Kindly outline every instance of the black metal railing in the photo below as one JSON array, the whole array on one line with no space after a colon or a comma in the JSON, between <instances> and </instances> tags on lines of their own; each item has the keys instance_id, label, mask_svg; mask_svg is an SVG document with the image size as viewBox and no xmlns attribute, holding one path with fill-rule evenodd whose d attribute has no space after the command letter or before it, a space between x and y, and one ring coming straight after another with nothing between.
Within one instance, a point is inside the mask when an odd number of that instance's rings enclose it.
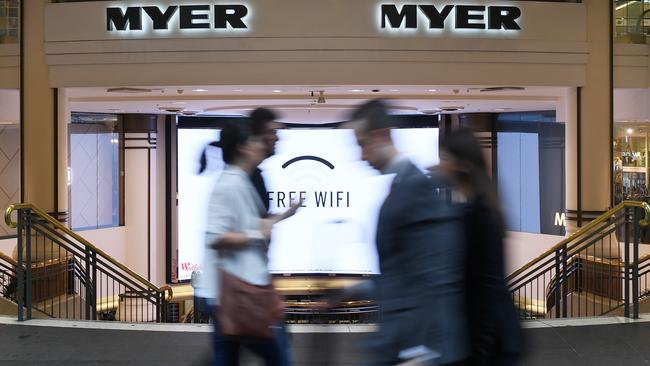
<instances>
[{"instance_id":1,"label":"black metal railing","mask_svg":"<svg viewBox=\"0 0 650 366\"><path fill-rule=\"evenodd\" d=\"M167 287L159 288L126 267L75 233L41 210L29 204L11 205L5 212L5 220L8 225L17 228L18 247L17 264L25 270L18 272L16 278L16 292L25 294L16 298L19 308L24 308L26 312L18 312L20 320L31 318L32 309L51 317L84 320L117 320L131 322L166 322L166 306L172 295L171 288ZM12 212L16 212L16 221L12 221Z\"/></svg>"},{"instance_id":2,"label":"black metal railing","mask_svg":"<svg viewBox=\"0 0 650 366\"><path fill-rule=\"evenodd\" d=\"M639 266L639 227L646 224L642 217L650 217L650 206L644 202L626 201L613 208L507 277L511 297L518 308L521 319L581 317L605 315L623 307L625 316L638 318L639 298L648 286L639 286L641 280L650 275L650 261Z\"/></svg>"},{"instance_id":3,"label":"black metal railing","mask_svg":"<svg viewBox=\"0 0 650 366\"><path fill-rule=\"evenodd\" d=\"M325 308L322 303L315 301L286 301L285 322L288 324L374 324L380 322L380 315L379 306L373 301L368 300L366 301L350 301L344 302L333 308Z\"/></svg>"},{"instance_id":4,"label":"black metal railing","mask_svg":"<svg viewBox=\"0 0 650 366\"><path fill-rule=\"evenodd\" d=\"M647 299L650 294L650 253L638 259L638 292L639 300Z\"/></svg>"},{"instance_id":5,"label":"black metal railing","mask_svg":"<svg viewBox=\"0 0 650 366\"><path fill-rule=\"evenodd\" d=\"M17 262L12 259L12 258L0 253L0 296L5 298L14 302L16 301L17 277L17 268L18 270Z\"/></svg>"}]
</instances>

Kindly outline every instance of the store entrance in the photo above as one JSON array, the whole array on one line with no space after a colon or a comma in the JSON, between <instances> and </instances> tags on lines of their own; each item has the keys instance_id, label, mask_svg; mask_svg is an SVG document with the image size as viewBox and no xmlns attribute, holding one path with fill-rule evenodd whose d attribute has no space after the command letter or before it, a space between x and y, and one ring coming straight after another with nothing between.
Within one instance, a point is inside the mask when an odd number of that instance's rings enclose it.
<instances>
[{"instance_id":1,"label":"store entrance","mask_svg":"<svg viewBox=\"0 0 650 366\"><path fill-rule=\"evenodd\" d=\"M123 201L118 203L127 213L124 225L148 226L148 232L127 231L131 243L138 234L146 242L147 272L157 272L152 258L160 248L153 248L157 242L171 240L166 251L171 263L167 265L169 281L185 281L200 266L205 220L205 205L215 178L223 169L219 148L207 148L211 165L208 174L198 175L198 158L210 142L217 140L224 124L242 122L254 108L262 106L275 110L285 127L280 130L276 154L263 163L262 168L268 189L272 212L284 210L291 198L306 197L304 213L293 218L296 222L275 233L269 268L278 275L371 275L378 272L373 243L373 223L379 206L387 191L387 181L362 161L352 131L341 128L356 105L367 99L382 98L390 100L394 117L403 127L394 131L396 146L423 170L438 163L438 144L452 131L459 128L472 128L479 136L493 176L498 185L509 231L558 235L564 235L564 117L558 114L558 105L563 105L563 88L463 86L365 86L186 86L122 88L118 89L92 88L69 89L70 107L76 113L94 113L116 116L121 129L117 137L124 159ZM71 197L79 195L74 154L72 150Z\"/></svg>"}]
</instances>

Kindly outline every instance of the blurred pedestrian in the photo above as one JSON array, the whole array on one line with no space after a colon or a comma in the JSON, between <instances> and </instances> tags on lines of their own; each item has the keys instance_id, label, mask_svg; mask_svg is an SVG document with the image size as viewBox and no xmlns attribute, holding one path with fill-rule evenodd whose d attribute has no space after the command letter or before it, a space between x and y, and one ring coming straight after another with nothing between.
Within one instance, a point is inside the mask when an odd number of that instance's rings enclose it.
<instances>
[{"instance_id":1,"label":"blurred pedestrian","mask_svg":"<svg viewBox=\"0 0 650 366\"><path fill-rule=\"evenodd\" d=\"M274 155L277 141L278 141L277 130L283 127L282 123L276 122L277 115L273 110L261 107L253 110L249 116L253 135L259 138L264 148L264 159L268 158ZM269 198L265 183L260 169L256 167L250 177L252 182L264 205L267 211L269 210Z\"/></svg>"},{"instance_id":2,"label":"blurred pedestrian","mask_svg":"<svg viewBox=\"0 0 650 366\"><path fill-rule=\"evenodd\" d=\"M221 148L226 167L216 183L209 202L206 239L206 251L208 258L202 274L209 284L208 291L209 301L215 308L215 326L213 342L214 356L213 365L238 365L239 346L245 347L265 360L267 365L279 366L290 365L288 355L285 330L278 319L277 326L273 327L272 337L265 339L242 336L235 337L222 335L221 325L233 323L224 312L225 304L221 296L224 284L233 283L253 288L258 287L267 288L272 285L271 277L268 271L268 245L273 225L279 221L293 214L298 206L294 205L286 214L264 219L267 211L249 177L265 157L265 148L260 138L253 135L251 127L245 124L229 124L222 129L220 140L216 145ZM261 304L256 309L252 302L253 311L242 306L241 312L249 311L245 316L255 319L254 311L265 312L270 311ZM265 328L264 324L246 324Z\"/></svg>"},{"instance_id":3,"label":"blurred pedestrian","mask_svg":"<svg viewBox=\"0 0 650 366\"><path fill-rule=\"evenodd\" d=\"M381 274L374 279L374 294L382 313L382 319L378 333L371 340L372 365L394 365L401 362L400 353L409 349L425 347L440 355L436 362L445 365L461 365L469 355L467 340L463 293L464 277L462 235L462 227L459 214L434 193L436 188L433 180L429 179L408 159L397 152L391 137L392 119L389 115L387 103L381 100L372 100L360 106L353 115L350 125L354 128L357 141L361 148L362 158L381 173L394 175L390 190L380 210L376 233L376 243Z\"/></svg>"},{"instance_id":4,"label":"blurred pedestrian","mask_svg":"<svg viewBox=\"0 0 650 366\"><path fill-rule=\"evenodd\" d=\"M488 174L487 164L478 141L470 130L458 130L443 140L440 152L440 169L445 172L453 179L457 190L466 201L464 210L467 254L467 306L472 350L471 365L517 365L523 351L523 336L518 320L517 313L507 288L504 271L504 220L501 214L495 188Z\"/></svg>"}]
</instances>

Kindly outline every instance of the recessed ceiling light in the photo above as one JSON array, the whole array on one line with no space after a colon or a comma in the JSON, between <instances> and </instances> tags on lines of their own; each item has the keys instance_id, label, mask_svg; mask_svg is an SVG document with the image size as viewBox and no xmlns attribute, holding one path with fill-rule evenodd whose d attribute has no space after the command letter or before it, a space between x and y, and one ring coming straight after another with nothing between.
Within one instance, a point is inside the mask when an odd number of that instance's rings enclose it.
<instances>
[{"instance_id":1,"label":"recessed ceiling light","mask_svg":"<svg viewBox=\"0 0 650 366\"><path fill-rule=\"evenodd\" d=\"M235 92L241 92L244 90L240 89L235 89L231 91Z\"/></svg>"},{"instance_id":2,"label":"recessed ceiling light","mask_svg":"<svg viewBox=\"0 0 650 366\"><path fill-rule=\"evenodd\" d=\"M399 89L389 89L390 92L399 92Z\"/></svg>"},{"instance_id":3,"label":"recessed ceiling light","mask_svg":"<svg viewBox=\"0 0 650 366\"><path fill-rule=\"evenodd\" d=\"M271 92L276 93L281 93L282 91L283 90L276 89Z\"/></svg>"},{"instance_id":4,"label":"recessed ceiling light","mask_svg":"<svg viewBox=\"0 0 650 366\"><path fill-rule=\"evenodd\" d=\"M194 89L191 91L196 92L206 92L209 90L205 89L199 88L198 89Z\"/></svg>"},{"instance_id":5,"label":"recessed ceiling light","mask_svg":"<svg viewBox=\"0 0 650 366\"><path fill-rule=\"evenodd\" d=\"M440 90L436 89L429 89L426 91L431 92L437 92Z\"/></svg>"},{"instance_id":6,"label":"recessed ceiling light","mask_svg":"<svg viewBox=\"0 0 650 366\"><path fill-rule=\"evenodd\" d=\"M364 90L358 89L353 89L349 90L349 92L361 92Z\"/></svg>"},{"instance_id":7,"label":"recessed ceiling light","mask_svg":"<svg viewBox=\"0 0 650 366\"><path fill-rule=\"evenodd\" d=\"M184 105L187 103L185 102L176 101L171 104L178 105Z\"/></svg>"}]
</instances>

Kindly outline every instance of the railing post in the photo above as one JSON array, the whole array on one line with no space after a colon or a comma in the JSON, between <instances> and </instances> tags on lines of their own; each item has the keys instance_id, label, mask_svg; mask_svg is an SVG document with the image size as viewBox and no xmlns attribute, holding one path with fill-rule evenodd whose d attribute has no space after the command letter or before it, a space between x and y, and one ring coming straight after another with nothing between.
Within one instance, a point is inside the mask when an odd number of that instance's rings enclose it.
<instances>
[{"instance_id":1,"label":"railing post","mask_svg":"<svg viewBox=\"0 0 650 366\"><path fill-rule=\"evenodd\" d=\"M556 318L560 318L561 312L561 306L560 295L561 287L560 280L561 282L560 275L561 277L560 270L560 255L559 250L556 250L555 255L555 288L554 292L555 304L555 314Z\"/></svg>"},{"instance_id":2,"label":"railing post","mask_svg":"<svg viewBox=\"0 0 650 366\"><path fill-rule=\"evenodd\" d=\"M26 318L28 320L32 319L31 277L32 260L31 241L31 214L30 209L24 209L24 220L23 222L25 234L26 263L25 268L25 296Z\"/></svg>"},{"instance_id":3,"label":"railing post","mask_svg":"<svg viewBox=\"0 0 650 366\"><path fill-rule=\"evenodd\" d=\"M91 264L89 248L86 246L84 250L85 254L85 320L91 320L91 298L92 298L90 282L90 266ZM83 281L79 282L83 284Z\"/></svg>"},{"instance_id":4,"label":"railing post","mask_svg":"<svg viewBox=\"0 0 650 366\"><path fill-rule=\"evenodd\" d=\"M630 303L629 274L630 270L629 261L629 248L630 242L629 223L630 219L629 212L629 208L625 207L624 211L625 223L625 235L624 258L624 298L624 316L630 318Z\"/></svg>"},{"instance_id":5,"label":"railing post","mask_svg":"<svg viewBox=\"0 0 650 366\"><path fill-rule=\"evenodd\" d=\"M156 292L157 293L156 298L156 322L159 323L161 322L162 314L162 302L163 304L162 298L164 297L164 293Z\"/></svg>"},{"instance_id":6,"label":"railing post","mask_svg":"<svg viewBox=\"0 0 650 366\"><path fill-rule=\"evenodd\" d=\"M639 249L639 226L638 213L639 209L635 207L633 210L634 214L633 222L634 224L634 232L633 255L632 282L633 290L632 288L633 304L633 318L638 320L639 314L639 280L638 271Z\"/></svg>"},{"instance_id":7,"label":"railing post","mask_svg":"<svg viewBox=\"0 0 650 366\"><path fill-rule=\"evenodd\" d=\"M565 244L562 249L562 280L560 289L562 296L562 317L565 318L567 317L567 300L568 292L567 269L567 247Z\"/></svg>"},{"instance_id":8,"label":"railing post","mask_svg":"<svg viewBox=\"0 0 650 366\"><path fill-rule=\"evenodd\" d=\"M16 295L18 311L18 321L24 321L23 310L23 304L26 296L25 287L24 269L23 252L23 216L23 212L20 208L17 212L17 280L17 284Z\"/></svg>"},{"instance_id":9,"label":"railing post","mask_svg":"<svg viewBox=\"0 0 650 366\"><path fill-rule=\"evenodd\" d=\"M98 291L97 284L97 256L95 251L91 252L92 259L91 257L92 272L91 291L92 295L91 302L92 320L97 320L97 295Z\"/></svg>"}]
</instances>

